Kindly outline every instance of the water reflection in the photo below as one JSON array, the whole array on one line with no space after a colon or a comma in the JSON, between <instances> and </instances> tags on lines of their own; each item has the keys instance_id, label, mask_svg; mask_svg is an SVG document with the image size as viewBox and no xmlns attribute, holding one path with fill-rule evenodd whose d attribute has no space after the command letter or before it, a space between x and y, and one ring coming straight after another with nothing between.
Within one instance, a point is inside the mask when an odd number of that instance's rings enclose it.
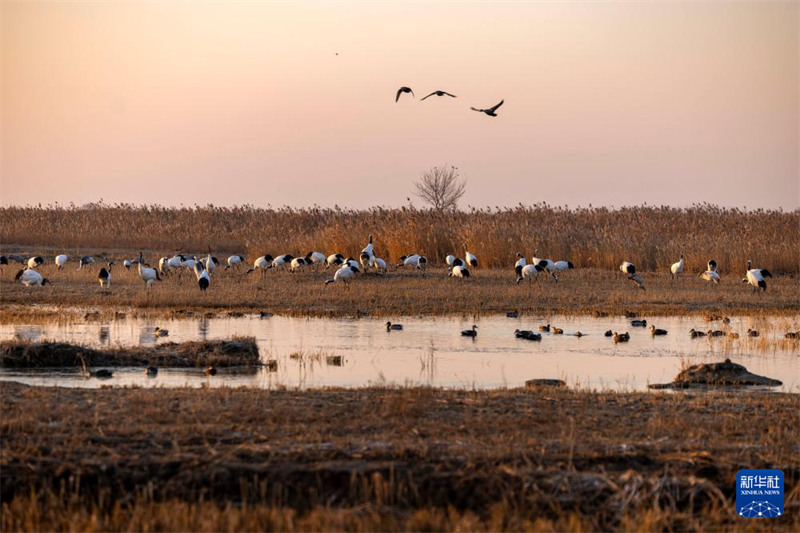
<instances>
[{"instance_id":1,"label":"water reflection","mask_svg":"<svg viewBox=\"0 0 800 533\"><path fill-rule=\"evenodd\" d=\"M100 345L104 345L108 344L110 337L110 328L108 325L104 325L99 328L98 333L98 337Z\"/></svg>"},{"instance_id":2,"label":"water reflection","mask_svg":"<svg viewBox=\"0 0 800 533\"><path fill-rule=\"evenodd\" d=\"M92 345L150 345L159 341L154 332L156 325L171 332L162 342L217 339L238 336L255 336L265 367L240 371L220 368L217 376L206 377L202 370L160 369L156 377L147 378L143 368L116 369L113 379L103 384L153 386L247 385L265 387L365 386L375 384L484 388L521 386L529 378L554 378L566 380L570 385L611 388L617 390L645 390L648 383L668 382L680 371L682 365L732 358L755 373L783 380L782 390L800 392L800 342L783 341L784 332L800 329L800 317L733 317L727 328L744 334L749 327L760 331L759 337L690 339L690 328L707 330L711 327L700 318L648 317L648 322L669 331L668 335L654 337L644 328L633 328L624 317L494 317L477 320L478 334L476 338L462 337L460 332L473 326L473 318L403 318L404 330L387 332L384 319L330 319L253 316L159 320L122 318L103 325L95 322L26 326L0 326L0 339L50 340ZM69 372L47 373L2 370L0 377L33 383L79 386L99 386L96 380L84 380ZM514 337L514 329L535 330L548 322L565 330L563 334L543 332L542 340L536 343ZM631 342L616 344L603 334L607 329L630 333ZM582 338L569 334L582 331Z\"/></svg>"}]
</instances>

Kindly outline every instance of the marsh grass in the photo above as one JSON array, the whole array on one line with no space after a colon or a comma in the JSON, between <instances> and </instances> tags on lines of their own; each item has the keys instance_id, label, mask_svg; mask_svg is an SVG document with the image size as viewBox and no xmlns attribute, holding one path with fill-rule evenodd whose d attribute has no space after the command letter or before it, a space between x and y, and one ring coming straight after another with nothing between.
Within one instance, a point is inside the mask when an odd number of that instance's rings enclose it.
<instances>
[{"instance_id":1,"label":"marsh grass","mask_svg":"<svg viewBox=\"0 0 800 533\"><path fill-rule=\"evenodd\" d=\"M699 274L709 259L716 258L723 276L742 271L748 259L776 274L800 273L800 211L740 210L701 204L686 208L642 206L613 209L592 207L571 209L544 204L447 212L376 207L366 210L315 207L310 209L202 206L175 208L98 203L85 206L0 207L0 238L4 253L14 252L17 247L33 247L38 255L64 253L74 256L90 251L113 253L121 249L159 251L163 256L179 251L204 254L209 245L218 256L246 253L250 261L265 253L303 255L312 250L328 253L339 252L357 257L371 232L375 237L375 254L391 262L408 253L420 253L439 265L449 253L463 257L465 241L483 267L504 268L514 264L516 251L530 257L538 247L540 257L571 261L579 268L615 269L624 260L632 261L642 272L657 271L665 273L682 252L687 256L687 272Z\"/></svg>"},{"instance_id":2,"label":"marsh grass","mask_svg":"<svg viewBox=\"0 0 800 533\"><path fill-rule=\"evenodd\" d=\"M4 531L76 530L386 530L532 530L797 530L800 525L799 460L795 449L800 436L800 396L787 394L626 394L548 389L514 389L483 392L410 388L323 389L310 392L243 389L136 389L88 390L27 387L3 383L0 434L3 443L0 522ZM754 468L781 468L786 476L786 513L780 519L745 522L734 513L734 473L744 465Z\"/></svg>"}]
</instances>

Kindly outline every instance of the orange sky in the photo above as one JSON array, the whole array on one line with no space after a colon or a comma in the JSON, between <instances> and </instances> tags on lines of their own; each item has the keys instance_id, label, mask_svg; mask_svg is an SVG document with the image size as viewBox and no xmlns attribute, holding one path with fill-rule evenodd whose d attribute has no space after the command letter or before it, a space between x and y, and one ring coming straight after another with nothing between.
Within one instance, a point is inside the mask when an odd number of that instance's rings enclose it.
<instances>
[{"instance_id":1,"label":"orange sky","mask_svg":"<svg viewBox=\"0 0 800 533\"><path fill-rule=\"evenodd\" d=\"M534 204L605 205L713 203L730 206L797 208L800 204L799 3L791 2L354 3L186 2L2 2L2 204L112 202L176 204L335 205L354 207L405 205L414 178L434 164L451 163L469 180L463 206ZM469 110L469 106L486 107L506 99L496 119ZM458 99L418 99L437 88L456 94ZM416 101L405 95L395 104L394 93L401 84L414 88Z\"/></svg>"}]
</instances>

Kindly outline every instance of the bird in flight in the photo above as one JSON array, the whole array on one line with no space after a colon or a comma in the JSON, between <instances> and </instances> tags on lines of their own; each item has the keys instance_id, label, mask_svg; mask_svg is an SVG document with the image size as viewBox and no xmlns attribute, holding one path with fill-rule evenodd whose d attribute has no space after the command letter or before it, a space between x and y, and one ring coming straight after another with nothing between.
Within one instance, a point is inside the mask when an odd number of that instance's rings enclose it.
<instances>
[{"instance_id":1,"label":"bird in flight","mask_svg":"<svg viewBox=\"0 0 800 533\"><path fill-rule=\"evenodd\" d=\"M438 96L449 96L455 98L456 98L456 95L451 94L446 92L446 91L437 90L429 94L421 99L421 101L422 101L430 97L435 95Z\"/></svg>"},{"instance_id":2,"label":"bird in flight","mask_svg":"<svg viewBox=\"0 0 800 533\"><path fill-rule=\"evenodd\" d=\"M492 117L497 116L496 111L499 107L503 105L504 101L505 100L501 100L501 102L490 108L486 109L479 109L472 107L470 108L475 111L482 112Z\"/></svg>"},{"instance_id":3,"label":"bird in flight","mask_svg":"<svg viewBox=\"0 0 800 533\"><path fill-rule=\"evenodd\" d=\"M402 93L411 93L412 97L414 94L411 88L405 86L401 86L398 90L396 94L396 103L398 100Z\"/></svg>"}]
</instances>

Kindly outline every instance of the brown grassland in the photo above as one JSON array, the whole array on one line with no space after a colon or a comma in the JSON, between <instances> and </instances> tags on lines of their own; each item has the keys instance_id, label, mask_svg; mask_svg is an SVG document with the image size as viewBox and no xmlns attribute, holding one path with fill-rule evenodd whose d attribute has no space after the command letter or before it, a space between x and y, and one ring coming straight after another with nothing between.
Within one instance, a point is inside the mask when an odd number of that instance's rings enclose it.
<instances>
[{"instance_id":1,"label":"brown grassland","mask_svg":"<svg viewBox=\"0 0 800 533\"><path fill-rule=\"evenodd\" d=\"M401 269L384 274L368 273L353 281L348 287L338 283L326 286L323 281L332 277L332 270L315 272L311 269L293 274L287 271L269 270L262 279L261 274L218 270L212 277L211 286L205 294L199 290L193 273L184 270L180 278L175 273L147 290L135 269L113 268L111 290L101 289L96 281L97 265L79 271L73 264L60 271L53 265L41 266L39 271L53 283L42 287L25 287L13 279L16 266L0 275L0 289L5 306L0 312L0 318L7 322L30 320L32 312L31 304L69 306L102 310L109 314L119 311L156 314L172 313L175 309L221 312L269 312L293 315L340 316L449 315L475 315L499 313L514 310L532 315L609 313L620 314L626 311L647 314L797 314L800 310L800 276L784 275L768 279L768 291L754 295L750 286L741 282L741 274L724 275L720 285L711 284L688 272L676 283L664 272L644 274L646 290L640 290L620 272L590 268L571 270L562 274L558 283L543 274L536 283L524 282L516 285L513 269L479 269L467 280L448 278L444 267L430 267L426 273ZM44 316L53 314L45 309Z\"/></svg>"},{"instance_id":2,"label":"brown grassland","mask_svg":"<svg viewBox=\"0 0 800 533\"><path fill-rule=\"evenodd\" d=\"M618 394L545 389L516 389L476 392L420 388L293 391L244 389L68 389L31 387L2 383L2 530L101 531L209 531L264 530L439 531L722 530L726 531L800 530L800 396L783 394ZM778 519L743 519L735 514L734 476L740 468L782 468L786 481L786 513Z\"/></svg>"},{"instance_id":3,"label":"brown grassland","mask_svg":"<svg viewBox=\"0 0 800 533\"><path fill-rule=\"evenodd\" d=\"M3 254L42 255L47 262L40 270L54 285L30 289L12 280L19 265L9 264L0 278L3 302L7 305L34 303L151 310L161 308L234 309L317 315L476 314L516 310L540 314L638 311L652 314L723 313L796 313L800 308L800 211L743 211L703 205L687 209L641 207L616 210L593 208L571 210L546 206L444 213L409 209L353 211L337 209L175 208L96 205L83 208L0 208L0 240ZM425 275L405 267L384 275L361 276L349 290L336 284L326 288L323 283L334 271L268 272L266 276L219 269L207 294L200 293L190 271L170 278L146 291L135 270L124 271L121 259L133 259L142 249L153 266L161 256L172 256L178 251L203 255L209 246L222 262L230 254L246 254L248 264L264 253L303 255L308 251L339 252L357 257L371 232L375 237L375 252L390 264L403 254L418 252L428 255L431 265ZM517 250L530 257L538 247L540 256L573 261L577 269L564 273L558 285L544 275L538 283L515 285L513 267ZM448 279L443 265L445 254L462 255L464 241L481 262L468 281ZM765 294L756 295L742 282L747 258L774 273ZM640 291L617 270L622 260L634 261L645 279L646 291ZM102 260L116 260L111 291L100 290L95 278ZM723 282L717 287L697 278L711 257L718 261ZM670 282L669 267L682 252L687 256L686 270L680 282ZM63 271L56 270L52 257L65 252L72 258ZM78 272L78 255L93 254L97 262ZM3 318L11 320L17 311L6 307Z\"/></svg>"}]
</instances>

